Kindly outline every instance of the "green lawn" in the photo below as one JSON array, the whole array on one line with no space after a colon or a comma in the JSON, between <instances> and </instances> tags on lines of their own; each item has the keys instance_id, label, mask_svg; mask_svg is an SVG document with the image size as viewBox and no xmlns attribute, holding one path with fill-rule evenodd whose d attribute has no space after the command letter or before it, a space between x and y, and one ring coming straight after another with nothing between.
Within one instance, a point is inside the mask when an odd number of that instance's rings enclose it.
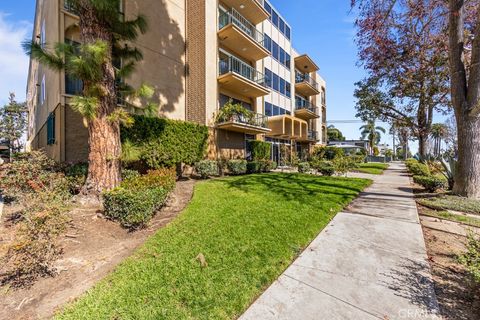
<instances>
[{"instance_id":1,"label":"green lawn","mask_svg":"<svg viewBox=\"0 0 480 320\"><path fill-rule=\"evenodd\" d=\"M57 319L230 319L239 316L262 291L266 289L286 268L292 261L344 206L369 184L370 180L325 177L281 173L235 177L201 182L197 184L192 202L176 220L152 237L131 257L78 301L68 307ZM201 252L209 265L203 269L195 258Z\"/></svg>"},{"instance_id":2,"label":"green lawn","mask_svg":"<svg viewBox=\"0 0 480 320\"><path fill-rule=\"evenodd\" d=\"M383 171L387 169L390 165L383 163L361 163L363 164L359 164L358 168L357 168L353 171L370 174L379 175L383 174Z\"/></svg>"}]
</instances>

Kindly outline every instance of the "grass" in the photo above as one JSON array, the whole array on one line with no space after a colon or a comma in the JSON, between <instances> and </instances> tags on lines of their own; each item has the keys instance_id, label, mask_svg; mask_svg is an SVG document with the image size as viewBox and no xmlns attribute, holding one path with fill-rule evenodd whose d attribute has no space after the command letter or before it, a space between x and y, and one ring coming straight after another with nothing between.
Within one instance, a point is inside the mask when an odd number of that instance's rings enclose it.
<instances>
[{"instance_id":1,"label":"grass","mask_svg":"<svg viewBox=\"0 0 480 320\"><path fill-rule=\"evenodd\" d=\"M480 219L469 216L454 214L447 211L443 211L435 210L428 208L424 207L421 211L421 214L424 215L433 217L447 220L461 223L467 225L475 227L480 227Z\"/></svg>"},{"instance_id":2,"label":"grass","mask_svg":"<svg viewBox=\"0 0 480 320\"><path fill-rule=\"evenodd\" d=\"M229 319L237 317L284 271L293 260L342 208L358 195L368 184L370 180L325 177L309 175L277 173L226 178L197 183L191 203L175 221L155 234L131 257L125 261L109 276L98 284L77 302L69 306L56 319ZM202 267L196 258L202 252L209 266Z\"/></svg>"},{"instance_id":3,"label":"grass","mask_svg":"<svg viewBox=\"0 0 480 320\"><path fill-rule=\"evenodd\" d=\"M427 198L417 199L418 203L426 207L437 210L450 210L474 214L480 214L480 200L474 200L452 195L442 195L440 196Z\"/></svg>"},{"instance_id":4,"label":"grass","mask_svg":"<svg viewBox=\"0 0 480 320\"><path fill-rule=\"evenodd\" d=\"M383 163L362 163L354 170L357 172L365 173L370 174L379 175L383 174L383 171L387 169L390 165Z\"/></svg>"}]
</instances>

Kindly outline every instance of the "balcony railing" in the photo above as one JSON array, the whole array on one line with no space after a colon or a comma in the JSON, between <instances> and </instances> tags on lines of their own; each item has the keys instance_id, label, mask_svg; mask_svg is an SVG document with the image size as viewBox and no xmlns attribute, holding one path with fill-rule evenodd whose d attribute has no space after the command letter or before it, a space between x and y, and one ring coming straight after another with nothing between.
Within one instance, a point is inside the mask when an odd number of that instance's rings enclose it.
<instances>
[{"instance_id":1,"label":"balcony railing","mask_svg":"<svg viewBox=\"0 0 480 320\"><path fill-rule=\"evenodd\" d=\"M319 89L318 83L307 74L304 74L297 71L295 75L296 84L305 82L309 84L317 90Z\"/></svg>"},{"instance_id":2,"label":"balcony railing","mask_svg":"<svg viewBox=\"0 0 480 320\"><path fill-rule=\"evenodd\" d=\"M233 56L228 56L230 57L220 58L219 63L219 74L222 75L232 72L260 85L266 88L268 88L266 84L265 77L262 73L257 71L256 69L237 58Z\"/></svg>"},{"instance_id":3,"label":"balcony railing","mask_svg":"<svg viewBox=\"0 0 480 320\"><path fill-rule=\"evenodd\" d=\"M312 141L316 141L320 140L318 138L318 132L316 131L308 131L308 139Z\"/></svg>"},{"instance_id":4,"label":"balcony railing","mask_svg":"<svg viewBox=\"0 0 480 320\"><path fill-rule=\"evenodd\" d=\"M259 31L254 25L239 13L239 12L232 8L229 12L221 12L219 18L219 30L230 24L232 24L236 26L240 29L253 40L263 46L265 39L263 32Z\"/></svg>"},{"instance_id":5,"label":"balcony railing","mask_svg":"<svg viewBox=\"0 0 480 320\"><path fill-rule=\"evenodd\" d=\"M318 115L318 107L306 100L297 98L296 101L296 110L299 110L304 109L309 111L317 115Z\"/></svg>"},{"instance_id":6,"label":"balcony railing","mask_svg":"<svg viewBox=\"0 0 480 320\"><path fill-rule=\"evenodd\" d=\"M236 114L222 115L216 119L217 124L227 123L230 122L258 127L264 128L268 128L268 116L262 114L254 113L248 115L242 114Z\"/></svg>"}]
</instances>

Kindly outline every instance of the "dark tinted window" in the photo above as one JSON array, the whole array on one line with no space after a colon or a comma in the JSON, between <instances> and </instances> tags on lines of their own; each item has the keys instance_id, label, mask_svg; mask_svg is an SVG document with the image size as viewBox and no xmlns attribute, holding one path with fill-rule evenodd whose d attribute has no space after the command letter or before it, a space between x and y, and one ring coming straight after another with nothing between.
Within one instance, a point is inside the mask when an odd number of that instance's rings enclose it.
<instances>
[{"instance_id":1,"label":"dark tinted window","mask_svg":"<svg viewBox=\"0 0 480 320\"><path fill-rule=\"evenodd\" d=\"M274 105L273 108L273 116L279 115L280 113L280 109L279 107Z\"/></svg>"},{"instance_id":2,"label":"dark tinted window","mask_svg":"<svg viewBox=\"0 0 480 320\"><path fill-rule=\"evenodd\" d=\"M286 82L286 93L287 97L289 97L290 99L291 95L291 84L288 82Z\"/></svg>"},{"instance_id":3,"label":"dark tinted window","mask_svg":"<svg viewBox=\"0 0 480 320\"><path fill-rule=\"evenodd\" d=\"M284 21L282 20L284 19L279 18L279 28L282 33L285 34L285 26L286 26Z\"/></svg>"},{"instance_id":4,"label":"dark tinted window","mask_svg":"<svg viewBox=\"0 0 480 320\"><path fill-rule=\"evenodd\" d=\"M264 47L270 52L272 52L272 39L267 35L265 35L264 43Z\"/></svg>"},{"instance_id":5,"label":"dark tinted window","mask_svg":"<svg viewBox=\"0 0 480 320\"><path fill-rule=\"evenodd\" d=\"M286 61L286 52L281 48L280 47L280 52L279 61L283 64L285 65L286 64L285 59Z\"/></svg>"},{"instance_id":6,"label":"dark tinted window","mask_svg":"<svg viewBox=\"0 0 480 320\"><path fill-rule=\"evenodd\" d=\"M277 91L279 91L279 79L278 75L274 74L273 75L273 89Z\"/></svg>"},{"instance_id":7,"label":"dark tinted window","mask_svg":"<svg viewBox=\"0 0 480 320\"><path fill-rule=\"evenodd\" d=\"M272 22L278 29L279 23L279 17L277 13L273 10L272 11Z\"/></svg>"},{"instance_id":8,"label":"dark tinted window","mask_svg":"<svg viewBox=\"0 0 480 320\"><path fill-rule=\"evenodd\" d=\"M278 45L275 41L272 41L272 54L274 58L278 60L279 58L279 49L280 49Z\"/></svg>"},{"instance_id":9,"label":"dark tinted window","mask_svg":"<svg viewBox=\"0 0 480 320\"><path fill-rule=\"evenodd\" d=\"M266 2L264 2L264 7L267 12L271 15L272 11L272 9L270 5ZM271 19L271 17L268 18Z\"/></svg>"},{"instance_id":10,"label":"dark tinted window","mask_svg":"<svg viewBox=\"0 0 480 320\"><path fill-rule=\"evenodd\" d=\"M285 80L282 78L280 78L280 93L284 94L285 96L286 92L286 88L285 84L286 84Z\"/></svg>"},{"instance_id":11,"label":"dark tinted window","mask_svg":"<svg viewBox=\"0 0 480 320\"><path fill-rule=\"evenodd\" d=\"M292 68L291 67L291 56L287 53L286 52L285 64L288 69Z\"/></svg>"},{"instance_id":12,"label":"dark tinted window","mask_svg":"<svg viewBox=\"0 0 480 320\"><path fill-rule=\"evenodd\" d=\"M273 114L273 109L272 104L271 104L267 102L265 102L265 115L270 116L274 115Z\"/></svg>"},{"instance_id":13,"label":"dark tinted window","mask_svg":"<svg viewBox=\"0 0 480 320\"><path fill-rule=\"evenodd\" d=\"M265 68L265 81L267 86L271 88L272 86L272 71L268 70L270 69Z\"/></svg>"},{"instance_id":14,"label":"dark tinted window","mask_svg":"<svg viewBox=\"0 0 480 320\"><path fill-rule=\"evenodd\" d=\"M291 32L290 27L286 26L285 27L285 36L288 37L286 38L290 40L291 38Z\"/></svg>"}]
</instances>

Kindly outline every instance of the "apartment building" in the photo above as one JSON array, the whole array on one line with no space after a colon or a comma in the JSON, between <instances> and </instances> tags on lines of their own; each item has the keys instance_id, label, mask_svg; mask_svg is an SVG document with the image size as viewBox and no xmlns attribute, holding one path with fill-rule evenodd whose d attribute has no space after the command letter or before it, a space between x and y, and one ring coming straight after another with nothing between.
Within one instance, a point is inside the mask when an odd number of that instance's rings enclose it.
<instances>
[{"instance_id":1,"label":"apartment building","mask_svg":"<svg viewBox=\"0 0 480 320\"><path fill-rule=\"evenodd\" d=\"M143 53L145 59L139 63L133 76L123 80L135 87L145 82L155 88L155 98L160 105L159 116L207 125L211 130L210 146L208 152L209 158L249 158L249 140L264 140L272 144L272 159L279 161L281 145L286 145L291 152L306 153L315 145L326 143L326 83L318 73L319 67L308 54L300 54L292 46L294 30L267 0L124 0L119 9L128 20L140 13L146 15L149 22L149 31L138 38L135 44ZM68 106L72 96L81 93L83 83L75 79L71 79L63 73L50 70L32 60L30 64L27 93L27 103L30 111L28 141L31 149L44 149L55 160L71 162L84 161L88 154L88 136L83 119ZM37 0L33 39L50 48L55 42L80 42L78 19L67 0ZM255 113L253 117L234 116L217 121L217 113L230 100Z\"/></svg>"}]
</instances>

